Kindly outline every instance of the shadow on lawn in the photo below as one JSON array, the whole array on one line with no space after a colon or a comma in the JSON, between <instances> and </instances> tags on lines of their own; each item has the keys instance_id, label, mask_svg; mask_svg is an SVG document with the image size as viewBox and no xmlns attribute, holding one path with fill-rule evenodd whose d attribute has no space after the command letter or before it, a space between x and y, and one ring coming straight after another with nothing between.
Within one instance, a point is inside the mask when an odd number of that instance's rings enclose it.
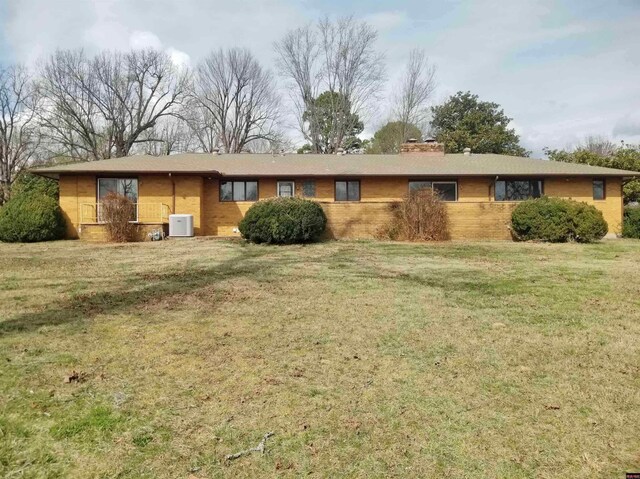
<instances>
[{"instance_id":1,"label":"shadow on lawn","mask_svg":"<svg viewBox=\"0 0 640 479\"><path fill-rule=\"evenodd\" d=\"M130 310L138 305L174 295L190 293L201 288L233 278L249 278L259 280L269 279L274 268L283 266L282 257L276 261L258 261L271 251L266 249L243 249L239 255L206 268L187 269L159 275L140 274L136 276L142 287L80 295L66 300L53 303L43 311L19 314L0 323L0 335L15 332L33 331L43 326L53 326L83 321L105 312L114 313Z\"/></svg>"}]
</instances>

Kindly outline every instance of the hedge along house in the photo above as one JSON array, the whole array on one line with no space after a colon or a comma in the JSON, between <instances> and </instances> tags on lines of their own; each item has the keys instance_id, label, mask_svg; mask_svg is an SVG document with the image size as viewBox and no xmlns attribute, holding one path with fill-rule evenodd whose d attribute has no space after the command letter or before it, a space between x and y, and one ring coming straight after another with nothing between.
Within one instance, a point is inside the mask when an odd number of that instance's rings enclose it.
<instances>
[{"instance_id":1,"label":"hedge along house","mask_svg":"<svg viewBox=\"0 0 640 479\"><path fill-rule=\"evenodd\" d=\"M445 154L441 143L404 143L399 155L333 155L207 154L199 153L164 156L135 156L34 169L34 173L59 179L61 208L67 221L67 237L100 240L105 238L104 226L100 221L101 199L111 191L128 196L137 205L136 220L142 237L149 230L167 227L169 213L193 214L195 236L237 236L237 225L247 210L255 201L278 196L300 196L320 202L328 218L328 236L334 238L371 238L391 219L391 206L415 188L433 188L448 205L451 239L511 239L509 225L512 209L522 200L543 195L568 198L593 204L603 213L612 236L620 231L623 218L622 187L624 179L640 175L636 172L576 164L490 154Z\"/></svg>"}]
</instances>

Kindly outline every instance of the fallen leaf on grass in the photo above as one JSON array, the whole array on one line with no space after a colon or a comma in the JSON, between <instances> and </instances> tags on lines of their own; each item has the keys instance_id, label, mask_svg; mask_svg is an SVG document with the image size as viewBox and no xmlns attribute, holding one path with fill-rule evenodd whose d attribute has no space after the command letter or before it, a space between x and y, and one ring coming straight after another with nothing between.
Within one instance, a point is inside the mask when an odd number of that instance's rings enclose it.
<instances>
[{"instance_id":1,"label":"fallen leaf on grass","mask_svg":"<svg viewBox=\"0 0 640 479\"><path fill-rule=\"evenodd\" d=\"M81 382L83 382L86 378L86 373L80 372L73 370L69 375L65 376L64 381L64 383Z\"/></svg>"}]
</instances>

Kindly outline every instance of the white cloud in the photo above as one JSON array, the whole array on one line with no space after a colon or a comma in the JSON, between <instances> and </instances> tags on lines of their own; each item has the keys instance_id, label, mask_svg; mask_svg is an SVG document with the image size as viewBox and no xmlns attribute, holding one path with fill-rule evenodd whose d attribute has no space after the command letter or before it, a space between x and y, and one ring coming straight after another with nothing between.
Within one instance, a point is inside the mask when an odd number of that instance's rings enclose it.
<instances>
[{"instance_id":1,"label":"white cloud","mask_svg":"<svg viewBox=\"0 0 640 479\"><path fill-rule=\"evenodd\" d=\"M408 18L406 13L403 11L384 11L365 15L364 20L379 31L384 32L395 29L404 24L405 24Z\"/></svg>"},{"instance_id":2,"label":"white cloud","mask_svg":"<svg viewBox=\"0 0 640 479\"><path fill-rule=\"evenodd\" d=\"M166 50L175 66L182 67L186 67L190 65L191 61L190 56L186 53L171 47Z\"/></svg>"},{"instance_id":3,"label":"white cloud","mask_svg":"<svg viewBox=\"0 0 640 479\"><path fill-rule=\"evenodd\" d=\"M614 137L624 139L624 137L640 137L640 110L637 109L626 114L617 121L613 129L613 133Z\"/></svg>"},{"instance_id":4,"label":"white cloud","mask_svg":"<svg viewBox=\"0 0 640 479\"><path fill-rule=\"evenodd\" d=\"M129 41L129 45L131 49L154 49L158 50L162 49L162 43L157 35L149 31L133 31L130 35Z\"/></svg>"}]
</instances>

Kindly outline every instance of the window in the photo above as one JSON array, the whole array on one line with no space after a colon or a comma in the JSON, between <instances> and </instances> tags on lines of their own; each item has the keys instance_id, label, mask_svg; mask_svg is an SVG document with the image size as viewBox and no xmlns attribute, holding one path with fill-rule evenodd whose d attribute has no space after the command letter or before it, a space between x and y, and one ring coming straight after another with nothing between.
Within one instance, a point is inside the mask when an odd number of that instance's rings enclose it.
<instances>
[{"instance_id":1,"label":"window","mask_svg":"<svg viewBox=\"0 0 640 479\"><path fill-rule=\"evenodd\" d=\"M428 181L418 180L418 181L409 181L409 188L410 192L416 191L422 189L431 189L438 194L443 201L457 201L457 181Z\"/></svg>"},{"instance_id":2,"label":"window","mask_svg":"<svg viewBox=\"0 0 640 479\"><path fill-rule=\"evenodd\" d=\"M294 181L277 181L277 196L282 197L291 197L295 196L295 185Z\"/></svg>"},{"instance_id":3,"label":"window","mask_svg":"<svg viewBox=\"0 0 640 479\"><path fill-rule=\"evenodd\" d=\"M137 178L97 178L97 193L98 203L101 203L104 198L110 193L113 193L127 197L132 203L137 204L138 200L138 182ZM102 221L102 207L98 205L97 218L98 223ZM137 221L137 206L131 221Z\"/></svg>"},{"instance_id":4,"label":"window","mask_svg":"<svg viewBox=\"0 0 640 479\"><path fill-rule=\"evenodd\" d=\"M360 201L360 180L339 180L335 182L335 201Z\"/></svg>"},{"instance_id":5,"label":"window","mask_svg":"<svg viewBox=\"0 0 640 479\"><path fill-rule=\"evenodd\" d=\"M304 197L315 197L316 195L316 185L315 180L311 179L312 180L304 180L302 186L302 193Z\"/></svg>"},{"instance_id":6,"label":"window","mask_svg":"<svg viewBox=\"0 0 640 479\"><path fill-rule=\"evenodd\" d=\"M605 189L605 180L603 179L594 179L593 182L593 199L596 200L604 200L606 196Z\"/></svg>"},{"instance_id":7,"label":"window","mask_svg":"<svg viewBox=\"0 0 640 479\"><path fill-rule=\"evenodd\" d=\"M431 189L432 187L432 182L430 181L410 181L409 184L409 188L410 192L417 191L421 189Z\"/></svg>"},{"instance_id":8,"label":"window","mask_svg":"<svg viewBox=\"0 0 640 479\"><path fill-rule=\"evenodd\" d=\"M543 180L523 180L516 179L512 180L496 180L495 185L495 201L519 201L531 198L539 198L543 193Z\"/></svg>"},{"instance_id":9,"label":"window","mask_svg":"<svg viewBox=\"0 0 640 479\"><path fill-rule=\"evenodd\" d=\"M258 201L258 181L227 180L227 181L220 181L220 201L226 202L235 201Z\"/></svg>"},{"instance_id":10,"label":"window","mask_svg":"<svg viewBox=\"0 0 640 479\"><path fill-rule=\"evenodd\" d=\"M135 178L98 178L97 183L98 197L98 201L100 201L110 193L115 193L119 195L125 196L134 203L137 203L138 199L138 180Z\"/></svg>"}]
</instances>

